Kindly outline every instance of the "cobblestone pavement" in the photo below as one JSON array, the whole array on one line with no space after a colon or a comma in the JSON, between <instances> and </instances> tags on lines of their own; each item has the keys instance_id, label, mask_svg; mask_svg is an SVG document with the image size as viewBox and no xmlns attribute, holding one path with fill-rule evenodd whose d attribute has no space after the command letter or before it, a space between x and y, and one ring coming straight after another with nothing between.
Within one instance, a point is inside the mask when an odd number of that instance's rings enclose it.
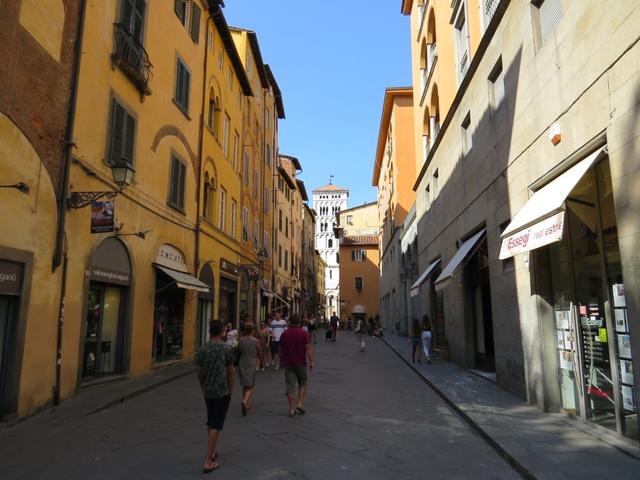
<instances>
[{"instance_id":1,"label":"cobblestone pavement","mask_svg":"<svg viewBox=\"0 0 640 480\"><path fill-rule=\"evenodd\" d=\"M376 339L369 339L366 353L359 353L357 341L351 334L341 334L336 343L319 342L316 348L317 369L311 373L306 416L287 417L283 372L272 370L258 373L257 388L252 409L247 417L241 417L237 387L219 447L221 469L206 475L200 473L205 442L204 407L195 375L190 374L100 412L59 422L51 421L50 415L42 414L0 433L0 476L4 479L146 478L161 479L175 478L264 479L438 479L521 478L506 462L450 410L437 395L386 346Z\"/></svg>"}]
</instances>

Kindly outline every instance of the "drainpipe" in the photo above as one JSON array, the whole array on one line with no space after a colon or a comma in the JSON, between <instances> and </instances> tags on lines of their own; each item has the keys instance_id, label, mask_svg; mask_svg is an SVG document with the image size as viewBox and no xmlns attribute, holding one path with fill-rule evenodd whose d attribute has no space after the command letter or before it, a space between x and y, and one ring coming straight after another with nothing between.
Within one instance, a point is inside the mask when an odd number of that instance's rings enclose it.
<instances>
[{"instance_id":1,"label":"drainpipe","mask_svg":"<svg viewBox=\"0 0 640 480\"><path fill-rule=\"evenodd\" d=\"M52 266L52 273L56 270L58 266L63 265L61 282L59 312L57 328L56 355L56 367L55 384L53 388L53 404L58 405L60 401L61 379L62 345L64 314L67 274L67 253L65 237L65 227L71 158L71 153L75 144L73 135L76 109L81 58L86 4L85 0L80 0L78 16L78 26L74 50L74 54L69 107L67 114L67 121L66 136L61 183L59 188L58 207L58 217L55 248Z\"/></svg>"}]
</instances>

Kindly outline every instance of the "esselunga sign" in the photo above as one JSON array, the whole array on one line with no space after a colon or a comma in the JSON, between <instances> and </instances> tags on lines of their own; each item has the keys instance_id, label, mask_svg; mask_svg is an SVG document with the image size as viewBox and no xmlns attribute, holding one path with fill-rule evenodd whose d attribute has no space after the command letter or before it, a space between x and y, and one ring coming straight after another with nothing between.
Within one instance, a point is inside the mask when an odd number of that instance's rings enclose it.
<instances>
[{"instance_id":1,"label":"esselunga sign","mask_svg":"<svg viewBox=\"0 0 640 480\"><path fill-rule=\"evenodd\" d=\"M525 229L516 232L508 236L503 239L499 258L502 260L518 254L527 252L535 249L561 240L563 235L564 220L565 212L561 211Z\"/></svg>"}]
</instances>

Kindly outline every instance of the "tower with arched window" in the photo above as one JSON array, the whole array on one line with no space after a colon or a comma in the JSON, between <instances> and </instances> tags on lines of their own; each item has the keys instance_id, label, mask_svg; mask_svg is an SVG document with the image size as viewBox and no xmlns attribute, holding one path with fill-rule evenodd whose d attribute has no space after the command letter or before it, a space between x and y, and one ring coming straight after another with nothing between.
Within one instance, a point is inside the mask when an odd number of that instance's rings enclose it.
<instances>
[{"instance_id":1,"label":"tower with arched window","mask_svg":"<svg viewBox=\"0 0 640 480\"><path fill-rule=\"evenodd\" d=\"M337 224L337 213L348 208L348 201L349 191L345 188L330 183L313 190L313 207L317 215L315 238L315 246L322 258L326 262L325 281L325 296L326 300L325 309L318 314L328 318L335 312L340 314L339 281L339 242L335 234L334 228Z\"/></svg>"}]
</instances>

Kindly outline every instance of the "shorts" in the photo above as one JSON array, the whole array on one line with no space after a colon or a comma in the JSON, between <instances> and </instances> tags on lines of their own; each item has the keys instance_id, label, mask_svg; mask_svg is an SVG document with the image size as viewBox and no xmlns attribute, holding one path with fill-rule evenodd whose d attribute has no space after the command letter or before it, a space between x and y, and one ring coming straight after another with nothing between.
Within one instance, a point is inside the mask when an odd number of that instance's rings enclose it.
<instances>
[{"instance_id":1,"label":"shorts","mask_svg":"<svg viewBox=\"0 0 640 480\"><path fill-rule=\"evenodd\" d=\"M411 337L411 342L413 346L419 346L420 344L420 337Z\"/></svg>"},{"instance_id":2,"label":"shorts","mask_svg":"<svg viewBox=\"0 0 640 480\"><path fill-rule=\"evenodd\" d=\"M272 340L270 344L271 351L272 355L275 355L279 353L279 341Z\"/></svg>"},{"instance_id":3,"label":"shorts","mask_svg":"<svg viewBox=\"0 0 640 480\"><path fill-rule=\"evenodd\" d=\"M306 387L307 383L307 366L296 366L294 367L285 367L286 394L291 395L295 394L296 390L296 383L301 388Z\"/></svg>"},{"instance_id":4,"label":"shorts","mask_svg":"<svg viewBox=\"0 0 640 480\"><path fill-rule=\"evenodd\" d=\"M207 426L212 429L222 431L229 406L231 397L232 396L228 395L220 398L205 398L205 400L207 411Z\"/></svg>"}]
</instances>

